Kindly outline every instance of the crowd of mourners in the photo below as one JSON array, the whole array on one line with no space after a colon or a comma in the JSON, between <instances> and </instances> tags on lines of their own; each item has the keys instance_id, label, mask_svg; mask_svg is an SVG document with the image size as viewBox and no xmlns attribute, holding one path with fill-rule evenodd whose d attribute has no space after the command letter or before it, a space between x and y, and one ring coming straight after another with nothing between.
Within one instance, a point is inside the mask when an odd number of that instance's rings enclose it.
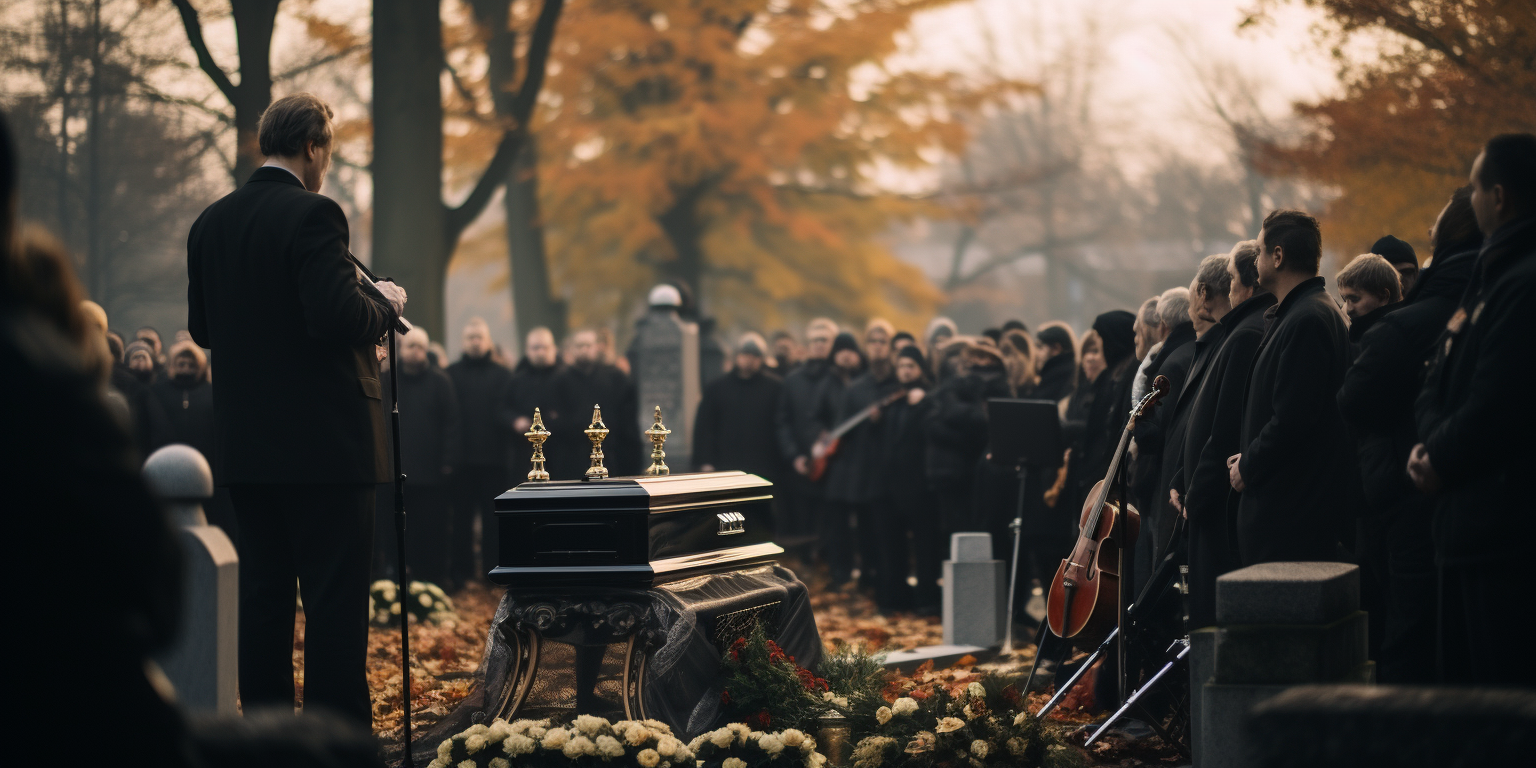
<instances>
[{"instance_id":1,"label":"crowd of mourners","mask_svg":"<svg viewBox=\"0 0 1536 768\"><path fill-rule=\"evenodd\" d=\"M1252 239L1200 262L1188 285L1169 288L1133 309L1103 312L1081 336L1061 321L1030 328L1018 320L969 336L942 316L915 330L875 318L852 328L818 317L797 333L742 334L727 350L701 335L701 390L687 469L751 471L776 483L775 536L786 546L825 565L838 585L857 579L885 610L939 611L941 566L951 532L990 531L998 559L1012 557L1011 520L1022 518L1024 548L1017 563L1021 602L1047 583L1077 536L1083 505L1108 470L1132 408L1162 376L1170 385L1159 406L1133 426L1124 485L1141 516L1141 533L1125 569L1138 589L1170 551L1189 565L1189 625L1214 624L1216 577L1246 565L1277 561L1358 562L1372 650L1382 682L1536 683L1528 653L1508 655L1530 602L1515 574L1533 531L1529 492L1517 484L1532 464L1533 414L1518 389L1536 378L1536 135L1510 134L1492 138L1428 230L1431 254L1388 235L1342 267L1327 291L1320 224L1304 211L1275 210ZM545 327L529 332L514 363L477 318L464 327L457 361L419 328L400 338L397 372L403 470L407 476L413 577L453 588L481 578L497 560L492 500L526 473L531 448L523 438L537 412L554 436L544 448L554 480L578 479L589 464L584 430L597 403L611 434L603 447L614 476L639 474L647 463L634 377L639 349L619 355L611 332L581 329L560 340ZM213 367L185 330L168 342L153 327L122 335L76 288L51 300L61 331L73 339L140 458L169 443L189 443L214 462ZM989 401L1000 397L1054 402L1067 446L1060 467L1029 470L1022 502L1017 468L998 464L989 453ZM45 231L22 228L14 256L35 282L67 272L68 254ZM392 576L392 487L379 486L375 573ZM238 543L240 530L222 488L207 512ZM698 320L684 289L653 292L652 302Z\"/></svg>"}]
</instances>

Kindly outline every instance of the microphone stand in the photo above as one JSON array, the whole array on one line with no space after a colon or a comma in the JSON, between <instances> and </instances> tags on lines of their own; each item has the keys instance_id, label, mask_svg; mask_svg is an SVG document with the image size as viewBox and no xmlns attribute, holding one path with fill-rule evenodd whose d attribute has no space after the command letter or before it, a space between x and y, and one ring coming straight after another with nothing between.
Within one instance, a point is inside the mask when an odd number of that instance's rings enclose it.
<instances>
[{"instance_id":1,"label":"microphone stand","mask_svg":"<svg viewBox=\"0 0 1536 768\"><path fill-rule=\"evenodd\" d=\"M389 373L391 400L391 423L394 484L394 517L397 547L397 594L401 605L400 620L403 732L403 768L414 768L411 746L411 688L409 662L408 608L406 601L408 597L407 584L405 487L406 475L402 472L400 444L400 421L398 401L397 328L391 327L388 336ZM399 317L399 322L404 323L404 319Z\"/></svg>"}]
</instances>

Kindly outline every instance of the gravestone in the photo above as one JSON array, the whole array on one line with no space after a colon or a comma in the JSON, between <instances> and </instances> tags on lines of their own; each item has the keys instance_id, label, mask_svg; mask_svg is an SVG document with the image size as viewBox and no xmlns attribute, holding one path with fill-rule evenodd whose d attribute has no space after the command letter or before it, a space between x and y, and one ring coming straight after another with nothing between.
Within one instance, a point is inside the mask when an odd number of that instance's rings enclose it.
<instances>
[{"instance_id":1,"label":"gravestone","mask_svg":"<svg viewBox=\"0 0 1536 768\"><path fill-rule=\"evenodd\" d=\"M701 395L699 380L699 346L697 325L680 319L675 305L657 304L657 288L653 293L652 306L637 324L634 345L633 374L636 378L638 402L637 427L642 433L652 425L654 407L661 406L665 423L672 432L665 445L666 462L673 472L683 472L691 469L691 443L696 412Z\"/></svg>"},{"instance_id":2,"label":"gravestone","mask_svg":"<svg viewBox=\"0 0 1536 768\"><path fill-rule=\"evenodd\" d=\"M220 528L208 525L201 504L214 494L212 473L206 460L195 448L180 444L164 446L148 457L142 470L146 483L167 508L173 525L177 527L184 558L182 617L176 641L157 661L176 689L179 702L189 709L227 715L237 714L238 676L238 559L233 544Z\"/></svg>"},{"instance_id":3,"label":"gravestone","mask_svg":"<svg viewBox=\"0 0 1536 768\"><path fill-rule=\"evenodd\" d=\"M1367 657L1366 614L1359 610L1359 567L1351 564L1319 562L1279 562L1252 566L1218 577L1216 589L1217 626L1198 637L1191 662L1192 713L1198 713L1194 749L1196 768L1245 768L1259 764L1264 755L1247 730L1249 717L1257 705L1300 683L1372 683L1375 669Z\"/></svg>"},{"instance_id":4,"label":"gravestone","mask_svg":"<svg viewBox=\"0 0 1536 768\"><path fill-rule=\"evenodd\" d=\"M1008 619L1007 602L1006 561L992 559L991 535L987 533L954 533L951 539L951 557L943 563L942 617L944 642L948 645L991 647L999 644L1004 636Z\"/></svg>"}]
</instances>

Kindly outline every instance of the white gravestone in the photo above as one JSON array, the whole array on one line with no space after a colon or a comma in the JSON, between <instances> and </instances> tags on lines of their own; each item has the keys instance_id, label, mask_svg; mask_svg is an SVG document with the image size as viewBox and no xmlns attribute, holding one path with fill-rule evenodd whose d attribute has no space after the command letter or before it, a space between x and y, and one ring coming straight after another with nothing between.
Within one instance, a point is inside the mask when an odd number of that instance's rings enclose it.
<instances>
[{"instance_id":1,"label":"white gravestone","mask_svg":"<svg viewBox=\"0 0 1536 768\"><path fill-rule=\"evenodd\" d=\"M943 563L942 617L944 643L951 645L994 647L1001 642L1006 631L1007 607L1006 562L992 558L991 536L987 533L954 533L951 540L951 557Z\"/></svg>"},{"instance_id":2,"label":"white gravestone","mask_svg":"<svg viewBox=\"0 0 1536 768\"><path fill-rule=\"evenodd\" d=\"M205 458L192 447L178 444L166 446L154 452L146 461L142 473L153 493L164 503L178 531L184 557L182 622L175 643L157 661L177 691L179 702L189 709L228 715L237 714L238 676L238 559L233 545L221 528L208 525L201 504L214 493L212 473Z\"/></svg>"}]
</instances>

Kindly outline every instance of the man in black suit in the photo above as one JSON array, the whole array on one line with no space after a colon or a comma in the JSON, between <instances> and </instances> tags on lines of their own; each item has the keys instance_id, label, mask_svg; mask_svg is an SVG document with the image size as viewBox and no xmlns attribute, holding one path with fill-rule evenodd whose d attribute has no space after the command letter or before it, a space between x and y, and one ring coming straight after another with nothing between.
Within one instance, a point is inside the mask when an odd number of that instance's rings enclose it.
<instances>
[{"instance_id":1,"label":"man in black suit","mask_svg":"<svg viewBox=\"0 0 1536 768\"><path fill-rule=\"evenodd\" d=\"M1135 456L1131 471L1132 496L1143 517L1141 533L1135 545L1134 574L1133 584L1137 592L1143 587L1167 545L1173 526L1173 514L1164 502L1167 495L1161 492L1160 482L1166 437L1172 426L1172 405L1181 392L1194 358L1196 333L1189 314L1190 298L1188 288L1179 287L1166 290L1158 299L1157 313L1161 345L1144 368L1146 392L1160 375L1169 379L1169 389L1162 406L1137 423L1134 431Z\"/></svg>"},{"instance_id":2,"label":"man in black suit","mask_svg":"<svg viewBox=\"0 0 1536 768\"><path fill-rule=\"evenodd\" d=\"M390 283L363 283L348 256L348 226L340 206L318 193L330 162L332 110L313 95L298 94L275 101L262 116L257 133L266 162L242 187L211 205L195 222L188 239L189 328L197 344L218 352L219 375L214 400L218 483L229 486L241 532L240 688L244 705L293 705L292 650L296 580L306 609L305 705L322 705L367 726L372 711L366 679L368 586L375 484L389 480L376 346L406 302L404 291Z\"/></svg>"},{"instance_id":3,"label":"man in black suit","mask_svg":"<svg viewBox=\"0 0 1536 768\"><path fill-rule=\"evenodd\" d=\"M1239 449L1243 397L1253 357L1263 336L1266 310L1276 303L1273 295L1258 284L1257 268L1258 244L1250 240L1235 245L1228 260L1228 303L1231 307L1205 336L1219 335L1218 346L1190 403L1182 447L1176 448L1183 455L1170 480L1170 503L1185 515L1188 527L1190 578L1189 627L1202 627L1215 623L1215 582L1219 576L1239 567L1233 530L1236 513L1235 495L1230 487L1226 459ZM1184 406L1182 394L1178 406Z\"/></svg>"},{"instance_id":4,"label":"man in black suit","mask_svg":"<svg viewBox=\"0 0 1536 768\"><path fill-rule=\"evenodd\" d=\"M1228 458L1229 482L1240 494L1237 525L1238 551L1244 565L1266 562L1341 559L1340 535L1353 521L1361 496L1356 455L1335 399L1352 357L1347 326L1318 272L1322 248L1318 220L1300 211L1276 210L1266 217L1258 239L1260 250L1256 263L1259 283L1275 295L1278 303L1266 313L1270 320L1248 376L1239 451Z\"/></svg>"}]
</instances>

